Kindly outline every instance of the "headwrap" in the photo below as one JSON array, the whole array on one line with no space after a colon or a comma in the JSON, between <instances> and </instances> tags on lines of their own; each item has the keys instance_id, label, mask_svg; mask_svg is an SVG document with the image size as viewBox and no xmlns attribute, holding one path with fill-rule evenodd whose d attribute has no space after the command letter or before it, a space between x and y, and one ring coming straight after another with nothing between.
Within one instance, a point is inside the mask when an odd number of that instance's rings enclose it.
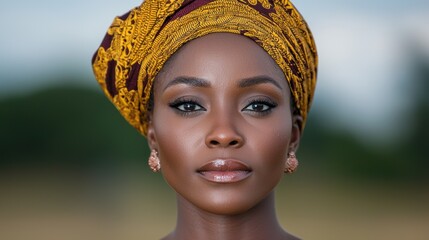
<instances>
[{"instance_id":1,"label":"headwrap","mask_svg":"<svg viewBox=\"0 0 429 240\"><path fill-rule=\"evenodd\" d=\"M289 84L295 105L303 119L303 127L308 113L315 89L317 70L317 55L315 43L311 33L305 21L290 1L286 0L145 0L140 6L133 9L125 15L115 18L99 48L92 59L93 69L97 80L107 96L129 123L141 133L146 136L148 120L148 104L154 79L168 59L184 44L194 39L212 33L222 32L243 35L253 40L265 50L275 61L282 70Z\"/></svg>"}]
</instances>

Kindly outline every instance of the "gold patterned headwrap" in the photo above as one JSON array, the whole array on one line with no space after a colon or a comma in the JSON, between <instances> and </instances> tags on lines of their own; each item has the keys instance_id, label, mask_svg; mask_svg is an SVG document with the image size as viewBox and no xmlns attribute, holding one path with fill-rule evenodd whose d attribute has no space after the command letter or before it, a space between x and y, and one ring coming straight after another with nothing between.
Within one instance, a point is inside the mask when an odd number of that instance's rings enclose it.
<instances>
[{"instance_id":1,"label":"gold patterned headwrap","mask_svg":"<svg viewBox=\"0 0 429 240\"><path fill-rule=\"evenodd\" d=\"M212 33L222 32L239 34L250 38L263 48L275 61L284 73L290 87L295 106L305 122L308 113L315 89L317 70L317 53L313 37L305 21L290 1L286 0L145 0L140 6L135 8L123 16L115 18L102 43L92 60L95 76L105 93L129 123L145 136L147 129L147 112L153 81L167 60L184 44L194 39Z\"/></svg>"}]
</instances>

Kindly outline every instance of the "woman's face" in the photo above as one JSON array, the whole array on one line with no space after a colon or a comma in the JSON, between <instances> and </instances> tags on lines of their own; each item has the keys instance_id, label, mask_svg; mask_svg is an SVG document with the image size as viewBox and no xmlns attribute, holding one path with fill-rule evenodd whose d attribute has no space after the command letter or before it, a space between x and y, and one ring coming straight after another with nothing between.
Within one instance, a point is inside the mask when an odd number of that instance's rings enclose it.
<instances>
[{"instance_id":1,"label":"woman's face","mask_svg":"<svg viewBox=\"0 0 429 240\"><path fill-rule=\"evenodd\" d=\"M267 197L278 183L283 175L287 153L298 146L300 134L298 126L301 120L291 114L290 101L290 91L283 73L273 60L264 50L251 40L239 35L224 33L215 33L194 40L186 44L170 59L156 79L154 89L154 105L148 130L148 137L151 148L158 151L164 178L175 191L184 199L195 206L209 212L220 214L235 214L243 212L255 206Z\"/></svg>"}]
</instances>

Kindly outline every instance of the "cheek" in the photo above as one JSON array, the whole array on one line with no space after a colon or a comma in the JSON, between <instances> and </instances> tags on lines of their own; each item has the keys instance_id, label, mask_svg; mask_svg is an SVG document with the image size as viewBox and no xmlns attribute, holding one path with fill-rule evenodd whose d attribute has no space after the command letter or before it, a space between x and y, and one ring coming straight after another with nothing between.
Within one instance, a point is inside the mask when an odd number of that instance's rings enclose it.
<instances>
[{"instance_id":1,"label":"cheek","mask_svg":"<svg viewBox=\"0 0 429 240\"><path fill-rule=\"evenodd\" d=\"M249 144L253 150L252 152L256 155L258 160L254 163L258 172L257 172L262 178L267 180L272 185L276 185L283 175L291 136L291 120L284 120L287 119L291 119L290 115L284 113L281 118L277 118L268 124L264 124L264 127L260 127L261 130L257 132L252 136L249 136Z\"/></svg>"},{"instance_id":2,"label":"cheek","mask_svg":"<svg viewBox=\"0 0 429 240\"><path fill-rule=\"evenodd\" d=\"M202 143L200 133L197 131L192 131L192 127L185 124L183 124L183 117L179 117L170 111L162 109L157 112L154 112L154 125L158 147L159 156L161 161L161 170L166 181L174 188L177 186L186 186L191 179L190 172L195 171L195 150L202 146L197 146Z\"/></svg>"}]
</instances>

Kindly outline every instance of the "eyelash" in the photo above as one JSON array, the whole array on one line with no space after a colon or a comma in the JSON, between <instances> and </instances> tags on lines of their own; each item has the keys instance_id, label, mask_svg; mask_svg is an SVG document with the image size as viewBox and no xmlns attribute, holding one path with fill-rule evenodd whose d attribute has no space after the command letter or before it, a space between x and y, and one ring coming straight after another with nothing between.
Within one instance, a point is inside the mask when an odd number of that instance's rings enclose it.
<instances>
[{"instance_id":1,"label":"eyelash","mask_svg":"<svg viewBox=\"0 0 429 240\"><path fill-rule=\"evenodd\" d=\"M198 100L191 98L187 97L183 97L175 100L170 103L169 104L170 107L175 109L180 115L187 116L193 114L195 114L202 111L206 111L206 109L199 104ZM257 99L253 99L248 102L246 106L241 110L245 112L247 112L246 111L259 116L265 116L272 112L272 111L276 106L277 108L277 103L269 99L263 98L259 98ZM259 110L254 110L246 109L255 104L262 105L266 105L261 107L263 107L263 108L267 107L267 109L258 111ZM185 105L185 104L189 104L199 109L195 110L191 110L181 109L179 109Z\"/></svg>"},{"instance_id":2,"label":"eyelash","mask_svg":"<svg viewBox=\"0 0 429 240\"><path fill-rule=\"evenodd\" d=\"M198 101L198 100L191 98L187 97L183 97L175 100L170 103L169 102L169 106L175 109L180 115L187 116L193 114L195 114L202 111L206 111L206 109L199 104ZM193 110L180 109L180 107L186 105L184 104L188 104L201 109Z\"/></svg>"},{"instance_id":3,"label":"eyelash","mask_svg":"<svg viewBox=\"0 0 429 240\"><path fill-rule=\"evenodd\" d=\"M277 107L277 103L273 101L270 99L262 98L258 98L260 99L254 99L250 100L248 104L241 110L244 111L248 111L254 114L261 116L265 116L270 113L271 113L274 108ZM255 104L257 104L266 105L262 107L264 108L267 107L267 109L260 111L246 109Z\"/></svg>"}]
</instances>

